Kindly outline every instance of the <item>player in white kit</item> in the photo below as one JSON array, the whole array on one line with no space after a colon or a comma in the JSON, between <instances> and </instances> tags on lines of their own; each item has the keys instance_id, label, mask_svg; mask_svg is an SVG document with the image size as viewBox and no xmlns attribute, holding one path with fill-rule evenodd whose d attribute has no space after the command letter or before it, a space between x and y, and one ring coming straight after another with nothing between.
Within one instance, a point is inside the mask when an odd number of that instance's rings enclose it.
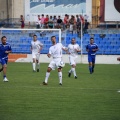
<instances>
[{"instance_id":1,"label":"player in white kit","mask_svg":"<svg viewBox=\"0 0 120 120\"><path fill-rule=\"evenodd\" d=\"M31 41L31 48L33 63L32 62L33 68L33 72L35 72L37 68L37 73L38 71L39 73L40 61L39 63L40 51L42 50L43 44L38 40L37 39L37 35L33 35L33 41Z\"/></svg>"},{"instance_id":2,"label":"player in white kit","mask_svg":"<svg viewBox=\"0 0 120 120\"><path fill-rule=\"evenodd\" d=\"M68 45L68 48L69 60L71 67L71 68L68 73L68 77L72 76L71 75L72 72L73 74L75 79L77 79L76 70L75 71L76 64L75 60L78 56L78 52L82 51L80 50L80 46L77 44L75 39L74 38L71 40L71 44Z\"/></svg>"},{"instance_id":3,"label":"player in white kit","mask_svg":"<svg viewBox=\"0 0 120 120\"><path fill-rule=\"evenodd\" d=\"M48 66L48 68L46 73L45 82L44 80L43 85L47 85L48 81L48 79L50 75L51 70L55 70L56 67L58 70L59 84L60 85L62 85L62 68L63 67L59 66L60 61L62 61L62 50L66 51L66 48L60 43L56 43L56 37L54 36L52 36L51 39L53 46L52 45L49 49L49 53L46 55L50 58L52 55L53 59Z\"/></svg>"}]
</instances>

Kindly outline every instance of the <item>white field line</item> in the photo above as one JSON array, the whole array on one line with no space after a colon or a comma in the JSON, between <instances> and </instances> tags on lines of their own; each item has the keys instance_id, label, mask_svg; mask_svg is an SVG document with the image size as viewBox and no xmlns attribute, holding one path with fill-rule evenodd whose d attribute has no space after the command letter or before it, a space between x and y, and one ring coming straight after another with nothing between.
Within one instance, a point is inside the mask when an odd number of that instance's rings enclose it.
<instances>
[{"instance_id":1,"label":"white field line","mask_svg":"<svg viewBox=\"0 0 120 120\"><path fill-rule=\"evenodd\" d=\"M120 89L114 89L100 88L83 88L69 87L60 86L54 87L50 87L50 85L47 85L45 86L41 84L42 85L36 86L4 86L0 87L0 89L3 88L25 88L38 89L72 89L85 90L96 90L109 91L115 91L120 92Z\"/></svg>"}]
</instances>

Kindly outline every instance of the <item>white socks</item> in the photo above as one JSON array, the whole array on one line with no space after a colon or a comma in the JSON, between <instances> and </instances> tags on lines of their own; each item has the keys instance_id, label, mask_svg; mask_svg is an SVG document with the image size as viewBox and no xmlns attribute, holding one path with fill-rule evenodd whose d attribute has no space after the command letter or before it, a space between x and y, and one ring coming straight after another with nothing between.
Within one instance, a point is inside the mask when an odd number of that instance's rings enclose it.
<instances>
[{"instance_id":1,"label":"white socks","mask_svg":"<svg viewBox=\"0 0 120 120\"><path fill-rule=\"evenodd\" d=\"M38 70L40 67L40 63L33 63L33 70L36 71L36 66Z\"/></svg>"},{"instance_id":2,"label":"white socks","mask_svg":"<svg viewBox=\"0 0 120 120\"><path fill-rule=\"evenodd\" d=\"M62 84L62 72L58 72L59 82L60 83Z\"/></svg>"},{"instance_id":3,"label":"white socks","mask_svg":"<svg viewBox=\"0 0 120 120\"><path fill-rule=\"evenodd\" d=\"M48 81L49 75L50 77L50 72L46 72L45 83L49 82Z\"/></svg>"},{"instance_id":4,"label":"white socks","mask_svg":"<svg viewBox=\"0 0 120 120\"><path fill-rule=\"evenodd\" d=\"M62 72L58 72L59 82L60 83L62 84ZM49 82L48 81L49 75L50 77L50 72L46 72L45 83Z\"/></svg>"},{"instance_id":5,"label":"white socks","mask_svg":"<svg viewBox=\"0 0 120 120\"><path fill-rule=\"evenodd\" d=\"M40 67L40 63L37 63L37 69L41 68Z\"/></svg>"},{"instance_id":6,"label":"white socks","mask_svg":"<svg viewBox=\"0 0 120 120\"><path fill-rule=\"evenodd\" d=\"M72 71L72 67L69 71L70 74Z\"/></svg>"},{"instance_id":7,"label":"white socks","mask_svg":"<svg viewBox=\"0 0 120 120\"><path fill-rule=\"evenodd\" d=\"M36 63L33 63L33 69L35 72L36 68Z\"/></svg>"},{"instance_id":8,"label":"white socks","mask_svg":"<svg viewBox=\"0 0 120 120\"><path fill-rule=\"evenodd\" d=\"M73 73L73 74L75 78L76 74L75 68L71 68L71 70Z\"/></svg>"}]
</instances>

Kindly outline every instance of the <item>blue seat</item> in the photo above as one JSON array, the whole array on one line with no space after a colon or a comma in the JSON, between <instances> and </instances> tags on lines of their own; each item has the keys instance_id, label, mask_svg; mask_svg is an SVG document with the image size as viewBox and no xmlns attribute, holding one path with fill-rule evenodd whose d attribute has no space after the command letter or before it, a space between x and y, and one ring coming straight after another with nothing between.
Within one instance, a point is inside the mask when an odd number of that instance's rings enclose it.
<instances>
[{"instance_id":1,"label":"blue seat","mask_svg":"<svg viewBox=\"0 0 120 120\"><path fill-rule=\"evenodd\" d=\"M110 38L111 36L111 34L106 34L105 38Z\"/></svg>"},{"instance_id":2,"label":"blue seat","mask_svg":"<svg viewBox=\"0 0 120 120\"><path fill-rule=\"evenodd\" d=\"M115 38L117 35L115 34L110 34L112 35L110 36Z\"/></svg>"},{"instance_id":3,"label":"blue seat","mask_svg":"<svg viewBox=\"0 0 120 120\"><path fill-rule=\"evenodd\" d=\"M113 49L115 47L113 46L108 46L109 49Z\"/></svg>"},{"instance_id":4,"label":"blue seat","mask_svg":"<svg viewBox=\"0 0 120 120\"><path fill-rule=\"evenodd\" d=\"M120 40L117 40L116 43L117 44L120 46Z\"/></svg>"},{"instance_id":5,"label":"blue seat","mask_svg":"<svg viewBox=\"0 0 120 120\"><path fill-rule=\"evenodd\" d=\"M84 34L84 37L90 37L90 35L88 34Z\"/></svg>"},{"instance_id":6,"label":"blue seat","mask_svg":"<svg viewBox=\"0 0 120 120\"><path fill-rule=\"evenodd\" d=\"M116 34L116 36L120 38L120 34Z\"/></svg>"},{"instance_id":7,"label":"blue seat","mask_svg":"<svg viewBox=\"0 0 120 120\"><path fill-rule=\"evenodd\" d=\"M102 45L106 44L106 41L100 41L100 45L101 43Z\"/></svg>"}]
</instances>

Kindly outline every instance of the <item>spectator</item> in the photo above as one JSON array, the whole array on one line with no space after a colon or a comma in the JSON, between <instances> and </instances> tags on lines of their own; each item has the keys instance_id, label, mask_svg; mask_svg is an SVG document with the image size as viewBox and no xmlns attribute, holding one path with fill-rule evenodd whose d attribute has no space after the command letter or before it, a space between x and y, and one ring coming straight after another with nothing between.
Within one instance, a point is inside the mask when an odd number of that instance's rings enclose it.
<instances>
[{"instance_id":1,"label":"spectator","mask_svg":"<svg viewBox=\"0 0 120 120\"><path fill-rule=\"evenodd\" d=\"M73 27L75 22L75 19L73 15L72 15L69 21L70 25L70 31L73 31Z\"/></svg>"},{"instance_id":2,"label":"spectator","mask_svg":"<svg viewBox=\"0 0 120 120\"><path fill-rule=\"evenodd\" d=\"M80 16L80 20L82 23L83 25L84 23L84 18L81 14Z\"/></svg>"},{"instance_id":3,"label":"spectator","mask_svg":"<svg viewBox=\"0 0 120 120\"><path fill-rule=\"evenodd\" d=\"M44 20L45 22L44 14L42 14L41 21L41 28L44 28Z\"/></svg>"},{"instance_id":4,"label":"spectator","mask_svg":"<svg viewBox=\"0 0 120 120\"><path fill-rule=\"evenodd\" d=\"M24 19L23 15L20 15L21 28L24 28L25 26Z\"/></svg>"},{"instance_id":5,"label":"spectator","mask_svg":"<svg viewBox=\"0 0 120 120\"><path fill-rule=\"evenodd\" d=\"M64 21L63 20L64 25L63 23L63 29L67 28L68 20L67 14L65 14Z\"/></svg>"},{"instance_id":6,"label":"spectator","mask_svg":"<svg viewBox=\"0 0 120 120\"><path fill-rule=\"evenodd\" d=\"M89 25L89 21L88 23L86 19L85 21L83 31L85 35L87 32L88 27Z\"/></svg>"},{"instance_id":7,"label":"spectator","mask_svg":"<svg viewBox=\"0 0 120 120\"><path fill-rule=\"evenodd\" d=\"M53 21L53 28L56 28L57 26L57 20L56 16L54 16Z\"/></svg>"},{"instance_id":8,"label":"spectator","mask_svg":"<svg viewBox=\"0 0 120 120\"><path fill-rule=\"evenodd\" d=\"M36 21L36 27L37 29L41 28L41 19L39 14Z\"/></svg>"},{"instance_id":9,"label":"spectator","mask_svg":"<svg viewBox=\"0 0 120 120\"><path fill-rule=\"evenodd\" d=\"M44 21L45 28L48 28L49 16L47 14L46 17Z\"/></svg>"},{"instance_id":10,"label":"spectator","mask_svg":"<svg viewBox=\"0 0 120 120\"><path fill-rule=\"evenodd\" d=\"M84 16L84 20L88 20L88 17L90 17L85 14Z\"/></svg>"},{"instance_id":11,"label":"spectator","mask_svg":"<svg viewBox=\"0 0 120 120\"><path fill-rule=\"evenodd\" d=\"M81 24L80 19L78 15L76 15L76 22L77 32L78 34L81 28Z\"/></svg>"},{"instance_id":12,"label":"spectator","mask_svg":"<svg viewBox=\"0 0 120 120\"><path fill-rule=\"evenodd\" d=\"M53 28L53 19L51 15L48 23L49 28Z\"/></svg>"},{"instance_id":13,"label":"spectator","mask_svg":"<svg viewBox=\"0 0 120 120\"><path fill-rule=\"evenodd\" d=\"M58 17L57 22L57 26L58 30L60 28L62 28L63 21L62 20L59 15Z\"/></svg>"}]
</instances>

